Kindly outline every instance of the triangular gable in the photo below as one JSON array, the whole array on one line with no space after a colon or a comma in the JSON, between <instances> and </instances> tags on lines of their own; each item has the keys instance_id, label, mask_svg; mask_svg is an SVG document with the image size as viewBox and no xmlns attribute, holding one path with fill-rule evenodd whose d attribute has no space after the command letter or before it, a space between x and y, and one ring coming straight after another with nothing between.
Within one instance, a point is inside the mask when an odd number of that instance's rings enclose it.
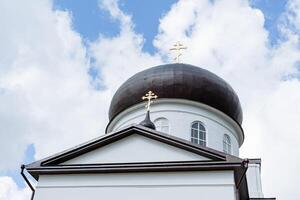
<instances>
[{"instance_id":1,"label":"triangular gable","mask_svg":"<svg viewBox=\"0 0 300 200\"><path fill-rule=\"evenodd\" d=\"M154 172L187 171L200 171L233 170L235 183L237 186L241 199L248 199L248 192L246 176L244 176L247 169L248 160L244 160L209 148L193 144L190 142L170 135L159 132L138 125L134 125L114 133L108 134L104 136L88 142L63 152L25 166L28 172L38 181L40 175L51 175L81 174L86 173L90 174L107 173L121 173ZM98 163L98 161L103 162L104 160L105 148L109 149L122 150L118 144L128 141L133 142L138 141L147 146L150 151L155 150L160 152L169 153L172 161L165 157L154 157L149 160L132 160L128 163L124 160L120 163L115 163L111 160L105 160L109 163ZM159 150L159 145L163 146ZM172 155L171 151L175 151ZM190 161L185 161L186 158ZM135 161L142 161L140 162L133 162Z\"/></svg>"},{"instance_id":2,"label":"triangular gable","mask_svg":"<svg viewBox=\"0 0 300 200\"><path fill-rule=\"evenodd\" d=\"M187 158L195 158L198 156L199 160L203 159L215 161L226 161L226 155L221 152L205 147L199 145L193 144L191 142L166 134L150 129L144 127L139 125L133 125L125 129L115 132L106 135L73 148L33 163L26 166L26 168L33 168L47 166L53 166L58 165L63 163L67 163L72 160L75 161L77 157L79 157L84 154L88 155L89 152L93 152L97 149L105 148L106 145L112 144L134 134L142 136L153 140L159 142L162 144L168 145L169 149L168 151L175 148L178 153L179 151L181 155L185 154ZM177 156L178 160L184 159L182 157L178 158ZM156 159L159 160L159 158Z\"/></svg>"},{"instance_id":3,"label":"triangular gable","mask_svg":"<svg viewBox=\"0 0 300 200\"><path fill-rule=\"evenodd\" d=\"M133 134L110 144L104 146L95 150L89 152L67 161L60 164L61 165L72 165L85 164L124 163L156 162L186 161L198 161L211 160L211 159L192 152L187 151L159 141L137 134Z\"/></svg>"},{"instance_id":4,"label":"triangular gable","mask_svg":"<svg viewBox=\"0 0 300 200\"><path fill-rule=\"evenodd\" d=\"M62 174L103 173L159 172L180 171L199 171L234 170L235 184L240 185L239 193L246 188L247 191L247 183L244 175L247 168L246 165L249 161L238 158L210 148L201 146L179 138L150 129L137 125L133 125L125 129L112 133L106 135L70 149L47 158L35 162L25 166L28 171L37 181L40 175ZM151 158L152 159L138 160L142 157L128 157L132 160L122 160L120 164L111 160L105 160L103 155L107 153L106 148L114 149L118 152L124 150L117 143L138 141L142 144L147 145L149 156L149 151L157 151L156 154L164 153L164 155L158 155ZM123 155L114 155L117 159ZM137 153L135 151L132 155ZM128 161L130 163L123 163ZM153 157L152 152L150 152ZM171 157L166 157L168 155Z\"/></svg>"}]
</instances>

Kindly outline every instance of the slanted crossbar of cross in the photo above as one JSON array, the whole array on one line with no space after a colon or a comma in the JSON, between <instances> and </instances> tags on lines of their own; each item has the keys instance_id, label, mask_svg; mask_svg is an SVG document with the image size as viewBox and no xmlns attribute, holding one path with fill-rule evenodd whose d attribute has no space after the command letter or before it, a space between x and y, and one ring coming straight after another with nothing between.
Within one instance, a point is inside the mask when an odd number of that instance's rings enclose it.
<instances>
[{"instance_id":1,"label":"slanted crossbar of cross","mask_svg":"<svg viewBox=\"0 0 300 200\"><path fill-rule=\"evenodd\" d=\"M170 47L170 51L175 51L176 55L174 59L178 64L179 62L179 58L182 54L181 50L186 49L188 48L182 44L178 41L178 42L175 43L171 49Z\"/></svg>"}]
</instances>

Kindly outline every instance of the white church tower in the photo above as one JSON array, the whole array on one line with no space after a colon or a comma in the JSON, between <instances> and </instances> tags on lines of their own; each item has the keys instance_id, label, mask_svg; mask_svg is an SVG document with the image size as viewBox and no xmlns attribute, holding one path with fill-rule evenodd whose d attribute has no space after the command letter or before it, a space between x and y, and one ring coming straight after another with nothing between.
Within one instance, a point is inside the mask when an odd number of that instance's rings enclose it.
<instances>
[{"instance_id":1,"label":"white church tower","mask_svg":"<svg viewBox=\"0 0 300 200\"><path fill-rule=\"evenodd\" d=\"M276 199L274 198L264 198L262 191L260 169L260 159L243 159L239 157L239 149L243 143L245 137L242 127L242 111L238 97L229 84L218 76L204 69L190 65L177 63L153 67L138 73L127 80L117 91L112 99L109 111L109 122L107 126L105 135L44 159L25 166L27 170L38 182L33 196L33 200L51 200L55 199L74 200L88 199L93 200L99 199L114 200L126 199L131 200L180 200L184 199L221 200ZM148 100L146 115L144 100Z\"/></svg>"}]
</instances>

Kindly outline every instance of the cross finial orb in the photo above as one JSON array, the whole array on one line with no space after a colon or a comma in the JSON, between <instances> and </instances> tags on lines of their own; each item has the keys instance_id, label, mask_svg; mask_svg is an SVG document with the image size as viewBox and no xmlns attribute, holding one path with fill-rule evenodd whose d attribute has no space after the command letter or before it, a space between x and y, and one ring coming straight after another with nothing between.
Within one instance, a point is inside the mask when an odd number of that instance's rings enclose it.
<instances>
[{"instance_id":1,"label":"cross finial orb","mask_svg":"<svg viewBox=\"0 0 300 200\"><path fill-rule=\"evenodd\" d=\"M188 48L182 44L178 41L178 42L175 43L171 49L170 47L170 51L175 51L176 55L177 56L173 59L178 63L179 63L179 58L182 54L181 50L186 49Z\"/></svg>"},{"instance_id":2,"label":"cross finial orb","mask_svg":"<svg viewBox=\"0 0 300 200\"><path fill-rule=\"evenodd\" d=\"M145 107L146 107L147 111L150 111L150 107L151 103L153 103L152 99L155 99L159 97L156 95L151 91L149 91L149 92L145 94L146 95L142 97L142 100L147 100L147 103Z\"/></svg>"}]
</instances>

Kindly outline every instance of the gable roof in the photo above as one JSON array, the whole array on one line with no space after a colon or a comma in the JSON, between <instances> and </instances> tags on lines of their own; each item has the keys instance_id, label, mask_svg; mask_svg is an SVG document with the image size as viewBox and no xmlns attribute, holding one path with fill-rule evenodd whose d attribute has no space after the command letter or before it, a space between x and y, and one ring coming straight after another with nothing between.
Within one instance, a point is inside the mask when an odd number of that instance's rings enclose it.
<instances>
[{"instance_id":1,"label":"gable roof","mask_svg":"<svg viewBox=\"0 0 300 200\"><path fill-rule=\"evenodd\" d=\"M211 159L215 161L227 161L242 162L242 159L213 149L195 144L183 139L147 128L140 125L134 125L118 131L107 134L74 147L41 160L34 162L25 166L28 170L33 167L42 166L50 166L57 165L86 153L102 147L116 141L124 138L133 134L137 134L178 148L200 155Z\"/></svg>"},{"instance_id":2,"label":"gable roof","mask_svg":"<svg viewBox=\"0 0 300 200\"><path fill-rule=\"evenodd\" d=\"M112 173L116 172L120 173L137 172L157 172L180 171L194 171L229 170L233 170L236 186L240 185L238 189L241 196L248 197L248 190L246 178L244 175L247 168L247 161L237 157L206 147L195 144L183 139L138 125L133 125L124 129L104 135L77 146L41 160L32 163L25 166L29 174L31 174L38 181L39 175L48 174L64 174L99 173ZM64 162L105 146L134 134L137 134L172 146L210 159L206 160L180 161L148 162L114 163L79 164L64 164Z\"/></svg>"},{"instance_id":3,"label":"gable roof","mask_svg":"<svg viewBox=\"0 0 300 200\"><path fill-rule=\"evenodd\" d=\"M241 166L243 159L206 147L196 144L180 138L138 125L133 125L124 129L108 134L102 136L61 152L54 155L27 165L25 167L30 174L37 179L39 174L61 172L65 173L69 172L76 173L77 171L81 171L91 172L98 168L98 172L115 171L120 171L124 167L135 167L131 170L138 170L138 167L144 171L153 167L158 170L163 166L167 171L169 165L176 169L180 169L182 170L191 168L195 168L195 165L203 169L210 170L216 169L220 167L224 168L225 167ZM186 161L164 162L126 163L110 163L88 164L68 165L60 164L62 163L89 152L102 147L131 135L133 134L137 134L178 148L212 159L208 161Z\"/></svg>"},{"instance_id":4,"label":"gable roof","mask_svg":"<svg viewBox=\"0 0 300 200\"><path fill-rule=\"evenodd\" d=\"M91 164L124 163L130 163L153 162L181 161L202 161L206 160L207 161L211 159L170 145L135 133L119 140L78 156L74 158L61 163L59 164L62 165Z\"/></svg>"}]
</instances>

